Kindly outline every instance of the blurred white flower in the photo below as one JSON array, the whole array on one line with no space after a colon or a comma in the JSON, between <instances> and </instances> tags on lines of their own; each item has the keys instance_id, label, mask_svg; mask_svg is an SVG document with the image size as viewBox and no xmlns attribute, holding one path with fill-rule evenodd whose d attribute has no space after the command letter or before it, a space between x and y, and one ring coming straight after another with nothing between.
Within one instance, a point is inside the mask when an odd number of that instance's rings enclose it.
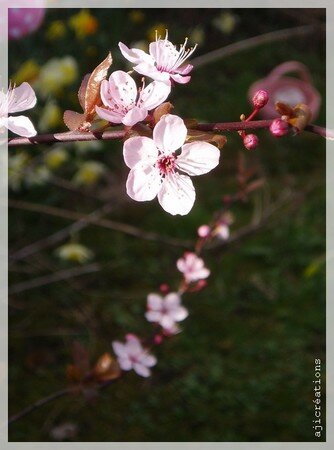
<instances>
[{"instance_id":1,"label":"blurred white flower","mask_svg":"<svg viewBox=\"0 0 334 450\"><path fill-rule=\"evenodd\" d=\"M199 258L195 253L186 252L182 258L178 259L177 263L177 267L179 271L183 273L185 279L188 283L197 281L203 279L207 278L210 274L210 270L205 267L203 259Z\"/></svg>"},{"instance_id":2,"label":"blurred white flower","mask_svg":"<svg viewBox=\"0 0 334 450\"><path fill-rule=\"evenodd\" d=\"M50 99L46 104L41 113L38 125L41 132L43 132L51 130L58 127L59 125L63 123L62 116L62 112L61 108L57 104L57 103Z\"/></svg>"},{"instance_id":3,"label":"blurred white flower","mask_svg":"<svg viewBox=\"0 0 334 450\"><path fill-rule=\"evenodd\" d=\"M42 67L35 85L36 89L40 92L43 97L46 97L50 94L57 94L61 92L63 87L72 84L77 79L78 73L78 66L76 60L71 56L66 56L62 58L52 58Z\"/></svg>"}]
</instances>

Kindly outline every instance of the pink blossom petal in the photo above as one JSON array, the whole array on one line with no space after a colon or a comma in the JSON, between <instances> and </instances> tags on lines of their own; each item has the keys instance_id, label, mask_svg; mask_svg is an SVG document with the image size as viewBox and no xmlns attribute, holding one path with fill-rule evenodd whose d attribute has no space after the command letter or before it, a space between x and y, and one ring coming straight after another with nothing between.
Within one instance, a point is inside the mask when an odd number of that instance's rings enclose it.
<instances>
[{"instance_id":1,"label":"pink blossom petal","mask_svg":"<svg viewBox=\"0 0 334 450\"><path fill-rule=\"evenodd\" d=\"M140 104L148 110L151 110L155 108L165 101L170 93L171 89L171 85L157 81L154 81L148 85L140 94L139 99L137 103Z\"/></svg>"},{"instance_id":2,"label":"pink blossom petal","mask_svg":"<svg viewBox=\"0 0 334 450\"><path fill-rule=\"evenodd\" d=\"M120 105L127 107L134 105L137 97L137 87L134 80L130 75L123 71L118 70L112 73L109 78L109 87L110 95L114 102Z\"/></svg>"},{"instance_id":3,"label":"pink blossom petal","mask_svg":"<svg viewBox=\"0 0 334 450\"><path fill-rule=\"evenodd\" d=\"M172 153L178 149L184 144L187 134L187 129L185 125L183 120L179 117L171 114L165 114L156 125L153 131L153 139L157 147L167 155Z\"/></svg>"},{"instance_id":4,"label":"pink blossom petal","mask_svg":"<svg viewBox=\"0 0 334 450\"><path fill-rule=\"evenodd\" d=\"M179 74L175 73L176 74L171 74L170 77L176 82L180 84L186 84L191 80L191 76L183 76Z\"/></svg>"},{"instance_id":5,"label":"pink blossom petal","mask_svg":"<svg viewBox=\"0 0 334 450\"><path fill-rule=\"evenodd\" d=\"M163 67L167 69L173 67L177 61L179 56L179 52L171 42L166 39L160 39L156 41L149 44L149 52L152 57L156 62L159 67L163 68Z\"/></svg>"},{"instance_id":6,"label":"pink blossom petal","mask_svg":"<svg viewBox=\"0 0 334 450\"><path fill-rule=\"evenodd\" d=\"M152 165L154 164L158 156L158 150L155 145L152 139L147 137L137 136L126 140L123 147L123 154L124 160L126 164L129 168L133 168L137 163L142 162L143 164Z\"/></svg>"},{"instance_id":7,"label":"pink blossom petal","mask_svg":"<svg viewBox=\"0 0 334 450\"><path fill-rule=\"evenodd\" d=\"M31 137L36 135L37 133L32 123L28 117L24 116L13 116L6 118L2 118L2 125L4 126L14 133L20 136L27 137Z\"/></svg>"},{"instance_id":8,"label":"pink blossom petal","mask_svg":"<svg viewBox=\"0 0 334 450\"><path fill-rule=\"evenodd\" d=\"M105 80L103 80L100 87L100 91L101 99L102 101L105 106L110 107L114 109L115 105L115 103L113 100L113 98L110 92L109 85L109 81Z\"/></svg>"},{"instance_id":9,"label":"pink blossom petal","mask_svg":"<svg viewBox=\"0 0 334 450\"><path fill-rule=\"evenodd\" d=\"M123 370L127 371L132 369L133 368L133 364L131 360L126 356L122 357L119 357L118 360L120 366L122 370Z\"/></svg>"},{"instance_id":10,"label":"pink blossom petal","mask_svg":"<svg viewBox=\"0 0 334 450\"><path fill-rule=\"evenodd\" d=\"M37 101L35 93L31 86L27 82L23 82L21 85L15 88L9 93L8 112L11 113L15 113L27 110L33 108L36 104Z\"/></svg>"},{"instance_id":11,"label":"pink blossom petal","mask_svg":"<svg viewBox=\"0 0 334 450\"><path fill-rule=\"evenodd\" d=\"M180 304L181 300L180 296L176 293L170 293L165 296L164 301L165 304L168 309L178 307Z\"/></svg>"},{"instance_id":12,"label":"pink blossom petal","mask_svg":"<svg viewBox=\"0 0 334 450\"><path fill-rule=\"evenodd\" d=\"M166 315L163 315L159 323L164 329L168 329L172 328L175 323L175 321L170 315L164 314Z\"/></svg>"},{"instance_id":13,"label":"pink blossom petal","mask_svg":"<svg viewBox=\"0 0 334 450\"><path fill-rule=\"evenodd\" d=\"M127 60L135 64L138 64L143 61L152 61L152 65L153 63L152 58L146 53L142 50L133 48L134 49L129 49L126 45L121 42L118 43L119 47L122 54Z\"/></svg>"},{"instance_id":14,"label":"pink blossom petal","mask_svg":"<svg viewBox=\"0 0 334 450\"><path fill-rule=\"evenodd\" d=\"M163 182L162 186L158 194L158 200L163 209L173 215L179 214L184 215L188 214L194 203L196 195L192 181L188 176L175 173L167 176Z\"/></svg>"},{"instance_id":15,"label":"pink blossom petal","mask_svg":"<svg viewBox=\"0 0 334 450\"><path fill-rule=\"evenodd\" d=\"M147 116L148 112L146 108L140 108L136 106L135 107L128 111L126 115L124 117L122 121L123 124L127 126L132 126L139 122L143 121Z\"/></svg>"},{"instance_id":16,"label":"pink blossom petal","mask_svg":"<svg viewBox=\"0 0 334 450\"><path fill-rule=\"evenodd\" d=\"M172 311L171 312L170 314L173 319L177 322L182 321L189 315L188 311L185 307L181 306L179 306L179 307Z\"/></svg>"},{"instance_id":17,"label":"pink blossom petal","mask_svg":"<svg viewBox=\"0 0 334 450\"><path fill-rule=\"evenodd\" d=\"M116 124L122 123L122 122L124 115L120 112L114 110L114 111L109 110L105 108L96 106L95 108L96 112L100 118L108 121L109 122Z\"/></svg>"},{"instance_id":18,"label":"pink blossom petal","mask_svg":"<svg viewBox=\"0 0 334 450\"><path fill-rule=\"evenodd\" d=\"M159 323L161 319L162 315L162 313L158 311L147 311L145 314L145 318L150 322Z\"/></svg>"},{"instance_id":19,"label":"pink blossom petal","mask_svg":"<svg viewBox=\"0 0 334 450\"><path fill-rule=\"evenodd\" d=\"M122 357L127 355L127 353L125 345L118 341L114 341L113 343L112 341L112 346L115 353L118 357Z\"/></svg>"},{"instance_id":20,"label":"pink blossom petal","mask_svg":"<svg viewBox=\"0 0 334 450\"><path fill-rule=\"evenodd\" d=\"M182 75L187 75L192 71L193 67L193 65L189 64L185 65L187 66L182 66L174 70L175 73L178 73Z\"/></svg>"},{"instance_id":21,"label":"pink blossom petal","mask_svg":"<svg viewBox=\"0 0 334 450\"><path fill-rule=\"evenodd\" d=\"M194 142L183 145L181 154L177 159L176 163L178 168L192 176L197 175L201 175L209 172L219 164L220 151L213 145L206 142Z\"/></svg>"},{"instance_id":22,"label":"pink blossom petal","mask_svg":"<svg viewBox=\"0 0 334 450\"><path fill-rule=\"evenodd\" d=\"M132 168L128 176L126 186L127 194L133 199L137 201L147 201L151 200L156 197L160 189L162 180L159 171L155 167L142 165L139 163L134 167Z\"/></svg>"},{"instance_id":23,"label":"pink blossom petal","mask_svg":"<svg viewBox=\"0 0 334 450\"><path fill-rule=\"evenodd\" d=\"M155 364L156 366L157 361L156 357L150 354L146 353L144 353L142 357L140 359L140 363L148 367L153 367Z\"/></svg>"},{"instance_id":24,"label":"pink blossom petal","mask_svg":"<svg viewBox=\"0 0 334 450\"><path fill-rule=\"evenodd\" d=\"M147 306L152 310L160 310L162 307L163 303L163 299L160 295L151 293L153 294L149 294L147 298Z\"/></svg>"},{"instance_id":25,"label":"pink blossom petal","mask_svg":"<svg viewBox=\"0 0 334 450\"><path fill-rule=\"evenodd\" d=\"M134 363L133 366L133 368L137 374L143 377L148 377L152 374L151 373L150 369L142 364L138 363Z\"/></svg>"},{"instance_id":26,"label":"pink blossom petal","mask_svg":"<svg viewBox=\"0 0 334 450\"><path fill-rule=\"evenodd\" d=\"M168 83L170 78L169 74L165 72L161 72L157 70L156 66L152 63L143 62L133 67L134 70L138 73L142 75L147 76L155 80L163 82Z\"/></svg>"}]
</instances>

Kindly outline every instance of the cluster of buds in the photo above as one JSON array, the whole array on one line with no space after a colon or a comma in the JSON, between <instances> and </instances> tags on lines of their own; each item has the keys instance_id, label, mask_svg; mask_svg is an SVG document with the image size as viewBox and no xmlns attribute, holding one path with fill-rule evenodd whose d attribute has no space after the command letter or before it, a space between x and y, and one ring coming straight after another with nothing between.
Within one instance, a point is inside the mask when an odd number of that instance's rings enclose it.
<instances>
[{"instance_id":1,"label":"cluster of buds","mask_svg":"<svg viewBox=\"0 0 334 450\"><path fill-rule=\"evenodd\" d=\"M254 95L252 99L253 106L253 110L247 118L243 115L241 116L241 120L247 122L252 120L264 106L268 103L269 95L267 91L263 90L258 90ZM253 150L258 147L259 140L256 134L252 133L250 134L246 134L245 131L240 131L239 134L242 138L244 147L248 150Z\"/></svg>"}]
</instances>

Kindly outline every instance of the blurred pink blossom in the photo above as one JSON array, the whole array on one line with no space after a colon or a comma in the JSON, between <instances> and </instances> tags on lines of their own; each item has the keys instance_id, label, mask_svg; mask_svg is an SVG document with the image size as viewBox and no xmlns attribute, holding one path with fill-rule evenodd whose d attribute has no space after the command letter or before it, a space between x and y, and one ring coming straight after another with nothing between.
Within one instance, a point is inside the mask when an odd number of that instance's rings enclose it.
<instances>
[{"instance_id":1,"label":"blurred pink blossom","mask_svg":"<svg viewBox=\"0 0 334 450\"><path fill-rule=\"evenodd\" d=\"M112 344L113 349L117 357L119 363L122 370L127 371L132 369L139 375L143 377L147 377L151 375L150 368L154 366L157 362L156 358L147 351L142 345L138 337L132 334L126 334L126 342L122 343L118 341L114 341Z\"/></svg>"},{"instance_id":2,"label":"blurred pink blossom","mask_svg":"<svg viewBox=\"0 0 334 450\"><path fill-rule=\"evenodd\" d=\"M170 85L157 81L152 82L138 93L137 87L132 77L124 71L116 71L111 74L108 81L102 81L101 88L101 97L104 107L96 107L97 114L103 119L115 124L122 123L127 126L132 126L137 123L144 120L148 116L148 111L155 108L165 101L169 94L171 89Z\"/></svg>"},{"instance_id":3,"label":"blurred pink blossom","mask_svg":"<svg viewBox=\"0 0 334 450\"><path fill-rule=\"evenodd\" d=\"M120 41L119 47L124 57L131 62L135 64L134 70L141 74L149 77L153 79L169 83L171 79L178 83L184 84L189 82L191 78L189 74L194 67L190 64L184 65L185 62L195 50L197 45L190 49L186 49L187 40L181 45L179 51L168 39L168 34L166 30L166 36L164 40L157 37L155 42L150 43L149 48L149 55L142 50L134 48L130 49Z\"/></svg>"},{"instance_id":4,"label":"blurred pink blossom","mask_svg":"<svg viewBox=\"0 0 334 450\"><path fill-rule=\"evenodd\" d=\"M163 297L158 294L152 293L147 296L147 304L148 310L145 315L146 319L151 322L157 323L163 327L167 332L172 331L175 326L176 322L179 322L183 320L188 316L188 312L186 308L181 305L181 298L179 294L175 293L170 293Z\"/></svg>"},{"instance_id":5,"label":"blurred pink blossom","mask_svg":"<svg viewBox=\"0 0 334 450\"><path fill-rule=\"evenodd\" d=\"M36 96L34 91L28 83L24 82L19 86L15 88L9 88L7 94L0 90L0 133L4 132L4 128L6 128L14 133L24 137L31 137L36 135L36 131L32 123L28 117L24 116L8 116L9 113L15 113L27 110L33 108L37 101Z\"/></svg>"},{"instance_id":6,"label":"blurred pink blossom","mask_svg":"<svg viewBox=\"0 0 334 450\"><path fill-rule=\"evenodd\" d=\"M127 181L126 187L128 195L136 201L149 201L158 196L158 201L165 211L173 215L179 214L183 215L188 214L194 203L196 195L193 184L189 175L199 175L207 173L217 166L219 162L220 152L215 146L206 142L195 141L190 143L184 144L187 134L187 129L182 119L174 115L167 114L162 117L153 130L153 140L147 137L138 136L130 138L124 142L123 152L125 163L131 169ZM182 146L180 154L175 153Z\"/></svg>"},{"instance_id":7,"label":"blurred pink blossom","mask_svg":"<svg viewBox=\"0 0 334 450\"><path fill-rule=\"evenodd\" d=\"M0 0L0 9L8 7L8 35L9 39L16 40L20 39L36 31L42 24L45 14L46 9L39 6L45 6L45 1L41 0L22 0L19 2L20 6L19 8L15 7L11 7L12 2L4 0Z\"/></svg>"},{"instance_id":8,"label":"blurred pink blossom","mask_svg":"<svg viewBox=\"0 0 334 450\"><path fill-rule=\"evenodd\" d=\"M210 270L206 268L203 259L199 258L195 253L186 252L182 258L178 259L177 263L177 267L179 271L183 273L185 279L188 283L207 278L210 274Z\"/></svg>"}]
</instances>

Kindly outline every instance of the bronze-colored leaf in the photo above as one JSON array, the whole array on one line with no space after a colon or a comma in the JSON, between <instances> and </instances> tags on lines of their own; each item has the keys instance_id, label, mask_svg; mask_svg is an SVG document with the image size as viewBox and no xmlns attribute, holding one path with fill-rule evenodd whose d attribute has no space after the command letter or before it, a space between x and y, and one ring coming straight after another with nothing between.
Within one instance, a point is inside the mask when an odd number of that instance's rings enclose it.
<instances>
[{"instance_id":1,"label":"bronze-colored leaf","mask_svg":"<svg viewBox=\"0 0 334 450\"><path fill-rule=\"evenodd\" d=\"M85 95L87 88L88 82L91 75L91 73L87 74L86 74L83 79L78 92L78 96L79 102L83 110L85 110Z\"/></svg>"},{"instance_id":2,"label":"bronze-colored leaf","mask_svg":"<svg viewBox=\"0 0 334 450\"><path fill-rule=\"evenodd\" d=\"M293 117L289 117L288 123L294 127L298 130L298 132L302 131L310 122L312 117L312 114L310 109L306 104L300 103L293 108L293 113L294 113Z\"/></svg>"},{"instance_id":3,"label":"bronze-colored leaf","mask_svg":"<svg viewBox=\"0 0 334 450\"><path fill-rule=\"evenodd\" d=\"M189 129L196 129L197 125L198 125L198 121L195 119L184 119L185 126Z\"/></svg>"},{"instance_id":4,"label":"bronze-colored leaf","mask_svg":"<svg viewBox=\"0 0 334 450\"><path fill-rule=\"evenodd\" d=\"M281 115L285 115L289 117L293 115L294 114L293 109L288 105L281 102L276 102L275 107L277 112Z\"/></svg>"},{"instance_id":5,"label":"bronze-colored leaf","mask_svg":"<svg viewBox=\"0 0 334 450\"><path fill-rule=\"evenodd\" d=\"M117 361L108 353L104 353L98 360L93 370L93 374L94 378L100 382L109 381L117 378L121 375L121 370L119 365Z\"/></svg>"},{"instance_id":6,"label":"bronze-colored leaf","mask_svg":"<svg viewBox=\"0 0 334 450\"><path fill-rule=\"evenodd\" d=\"M208 141L211 143L217 146L219 148L217 149L222 149L226 143L227 141L227 140L226 136L217 134L212 136L211 141Z\"/></svg>"},{"instance_id":7,"label":"bronze-colored leaf","mask_svg":"<svg viewBox=\"0 0 334 450\"><path fill-rule=\"evenodd\" d=\"M75 131L81 128L81 127L84 123L86 119L86 118L85 114L81 114L74 111L68 110L67 109L64 113L63 118L65 124L71 131Z\"/></svg>"},{"instance_id":8,"label":"bronze-colored leaf","mask_svg":"<svg viewBox=\"0 0 334 450\"><path fill-rule=\"evenodd\" d=\"M173 105L169 102L165 102L160 105L154 110L153 115L154 124L157 124L163 115L170 113L170 112L173 108Z\"/></svg>"},{"instance_id":9,"label":"bronze-colored leaf","mask_svg":"<svg viewBox=\"0 0 334 450\"><path fill-rule=\"evenodd\" d=\"M84 102L84 111L86 115L86 120L90 121L94 118L95 114L95 106L99 106L102 102L101 103L100 91L100 87L102 82L106 77L109 69L112 63L112 57L110 51L107 56L93 71L88 79L85 93Z\"/></svg>"},{"instance_id":10,"label":"bronze-colored leaf","mask_svg":"<svg viewBox=\"0 0 334 450\"><path fill-rule=\"evenodd\" d=\"M198 130L189 129L186 141L188 143L196 141L202 141L210 143L217 146L219 149L223 148L227 140L226 136Z\"/></svg>"}]
</instances>

